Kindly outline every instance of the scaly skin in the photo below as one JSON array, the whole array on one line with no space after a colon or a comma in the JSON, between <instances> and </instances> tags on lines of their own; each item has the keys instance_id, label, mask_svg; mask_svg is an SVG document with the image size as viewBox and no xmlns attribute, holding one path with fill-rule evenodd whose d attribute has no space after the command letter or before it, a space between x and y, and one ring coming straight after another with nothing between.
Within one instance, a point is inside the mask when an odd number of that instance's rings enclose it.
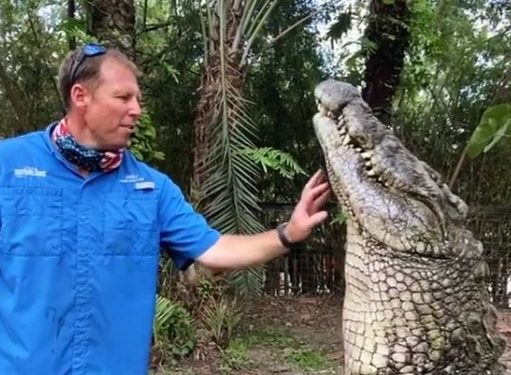
<instances>
[{"instance_id":1,"label":"scaly skin","mask_svg":"<svg viewBox=\"0 0 511 375\"><path fill-rule=\"evenodd\" d=\"M482 257L483 247L463 225L468 210L466 204L449 190L438 173L407 150L398 139L375 118L354 87L345 83L325 80L315 88L315 95L319 103L319 111L314 118L315 132L324 154L331 185L347 216L346 292L343 312L345 363L345 373L352 375L430 374L495 375L504 374L505 368L499 361L506 343L496 330L496 312L490 302L484 281L489 271Z\"/></svg>"}]
</instances>

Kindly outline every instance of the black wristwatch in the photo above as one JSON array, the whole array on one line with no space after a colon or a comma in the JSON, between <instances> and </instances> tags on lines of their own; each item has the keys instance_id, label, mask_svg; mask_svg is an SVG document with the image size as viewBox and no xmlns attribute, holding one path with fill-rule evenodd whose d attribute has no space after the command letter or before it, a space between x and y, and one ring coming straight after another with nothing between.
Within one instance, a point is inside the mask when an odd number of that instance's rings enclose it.
<instances>
[{"instance_id":1,"label":"black wristwatch","mask_svg":"<svg viewBox=\"0 0 511 375\"><path fill-rule=\"evenodd\" d=\"M276 229L277 231L278 237L284 247L289 248L290 248L297 244L296 242L294 243L290 241L287 237L285 233L285 229L288 223L286 222L282 222L284 223L279 224Z\"/></svg>"}]
</instances>

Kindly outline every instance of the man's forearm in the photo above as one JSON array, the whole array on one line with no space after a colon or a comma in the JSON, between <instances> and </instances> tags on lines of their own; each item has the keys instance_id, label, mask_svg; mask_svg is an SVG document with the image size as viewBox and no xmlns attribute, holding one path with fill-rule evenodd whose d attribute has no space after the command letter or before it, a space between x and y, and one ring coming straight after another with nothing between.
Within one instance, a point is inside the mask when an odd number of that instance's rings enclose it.
<instances>
[{"instance_id":1,"label":"man's forearm","mask_svg":"<svg viewBox=\"0 0 511 375\"><path fill-rule=\"evenodd\" d=\"M288 252L284 244L290 245L304 240L310 235L313 229L327 218L327 211L321 210L331 193L325 174L319 169L309 180L302 191L300 199L293 211L285 227L279 229L281 235L280 239L277 229L253 235L223 235L214 245L198 258L198 261L208 268L215 270L230 270L250 267L261 264Z\"/></svg>"},{"instance_id":2,"label":"man's forearm","mask_svg":"<svg viewBox=\"0 0 511 375\"><path fill-rule=\"evenodd\" d=\"M283 246L275 229L261 233L252 235L224 235L209 249L197 259L200 263L209 268L217 270L225 270L245 268L261 264L288 252L288 249Z\"/></svg>"}]
</instances>

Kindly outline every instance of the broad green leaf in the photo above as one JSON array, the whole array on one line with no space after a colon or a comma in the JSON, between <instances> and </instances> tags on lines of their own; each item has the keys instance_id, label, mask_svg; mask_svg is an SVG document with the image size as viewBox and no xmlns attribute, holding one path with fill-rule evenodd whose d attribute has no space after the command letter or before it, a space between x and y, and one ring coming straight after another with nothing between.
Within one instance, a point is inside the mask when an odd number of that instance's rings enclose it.
<instances>
[{"instance_id":1,"label":"broad green leaf","mask_svg":"<svg viewBox=\"0 0 511 375\"><path fill-rule=\"evenodd\" d=\"M507 135L507 131L511 123L511 104L500 104L488 108L483 114L480 121L468 143L467 148L467 155L472 158L475 158L483 152L487 152L503 137Z\"/></svg>"},{"instance_id":2,"label":"broad green leaf","mask_svg":"<svg viewBox=\"0 0 511 375\"><path fill-rule=\"evenodd\" d=\"M485 153L489 151L506 133L508 128L511 123L511 118L506 121L505 122L504 126L500 127L497 131L491 142L485 147L483 152Z\"/></svg>"}]
</instances>

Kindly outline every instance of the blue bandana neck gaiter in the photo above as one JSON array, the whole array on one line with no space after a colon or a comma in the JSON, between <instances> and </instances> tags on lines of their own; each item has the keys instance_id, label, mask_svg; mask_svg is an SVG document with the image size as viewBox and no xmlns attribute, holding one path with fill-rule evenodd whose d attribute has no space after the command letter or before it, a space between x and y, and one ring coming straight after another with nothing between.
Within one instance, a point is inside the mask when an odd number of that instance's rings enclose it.
<instances>
[{"instance_id":1,"label":"blue bandana neck gaiter","mask_svg":"<svg viewBox=\"0 0 511 375\"><path fill-rule=\"evenodd\" d=\"M107 151L100 151L86 147L78 143L71 134L68 128L66 119L64 118L58 124L53 131L52 138L63 157L73 164L90 172L96 172L98 171L109 172L119 167L122 161L123 155L123 148L115 152Z\"/></svg>"}]
</instances>

